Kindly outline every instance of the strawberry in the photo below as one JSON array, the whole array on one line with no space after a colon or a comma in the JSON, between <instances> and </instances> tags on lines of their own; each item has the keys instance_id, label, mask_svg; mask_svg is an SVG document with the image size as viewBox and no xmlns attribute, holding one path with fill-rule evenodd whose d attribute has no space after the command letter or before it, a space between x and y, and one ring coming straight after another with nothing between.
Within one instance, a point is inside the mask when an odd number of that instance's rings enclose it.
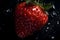
<instances>
[{"instance_id":1,"label":"strawberry","mask_svg":"<svg viewBox=\"0 0 60 40\"><path fill-rule=\"evenodd\" d=\"M40 6L30 3L27 4L26 2L21 2L23 3L18 4L15 11L15 29L17 36L23 38L27 37L33 33L34 31L39 30L46 24L48 20L48 16L41 6Z\"/></svg>"}]
</instances>

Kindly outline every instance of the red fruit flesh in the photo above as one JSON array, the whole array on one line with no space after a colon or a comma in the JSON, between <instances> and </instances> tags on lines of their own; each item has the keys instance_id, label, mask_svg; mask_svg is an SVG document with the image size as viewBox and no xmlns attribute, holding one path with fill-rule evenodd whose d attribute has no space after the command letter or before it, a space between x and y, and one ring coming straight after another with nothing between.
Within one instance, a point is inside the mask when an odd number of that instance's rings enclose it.
<instances>
[{"instance_id":1,"label":"red fruit flesh","mask_svg":"<svg viewBox=\"0 0 60 40\"><path fill-rule=\"evenodd\" d=\"M44 11L40 6L34 5L30 3L31 4L27 4L24 2L19 4L18 4L16 9L15 12L15 27L16 33L18 36L19 37L24 38L31 34L35 31L40 29L41 28L46 24L48 20L48 16L47 15Z\"/></svg>"}]
</instances>

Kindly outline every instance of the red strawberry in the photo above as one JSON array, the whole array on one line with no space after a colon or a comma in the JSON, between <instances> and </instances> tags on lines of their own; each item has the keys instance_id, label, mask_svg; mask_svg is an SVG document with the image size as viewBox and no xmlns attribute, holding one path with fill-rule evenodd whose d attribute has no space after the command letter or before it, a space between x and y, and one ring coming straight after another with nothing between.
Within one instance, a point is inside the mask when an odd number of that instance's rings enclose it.
<instances>
[{"instance_id":1,"label":"red strawberry","mask_svg":"<svg viewBox=\"0 0 60 40\"><path fill-rule=\"evenodd\" d=\"M31 34L35 31L40 29L45 25L48 20L48 17L44 10L40 7L40 6L29 3L30 4L26 4L26 2L25 2L18 4L16 9L15 12L15 23L16 27L15 25L16 33L17 35L22 38L26 37Z\"/></svg>"}]
</instances>

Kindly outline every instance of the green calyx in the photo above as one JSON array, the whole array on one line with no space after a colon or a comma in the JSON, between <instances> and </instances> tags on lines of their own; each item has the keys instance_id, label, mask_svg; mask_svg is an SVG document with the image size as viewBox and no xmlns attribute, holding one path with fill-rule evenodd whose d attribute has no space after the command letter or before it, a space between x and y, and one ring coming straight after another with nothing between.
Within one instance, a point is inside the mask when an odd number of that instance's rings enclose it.
<instances>
[{"instance_id":1,"label":"green calyx","mask_svg":"<svg viewBox=\"0 0 60 40\"><path fill-rule=\"evenodd\" d=\"M48 10L54 6L50 3L46 4L43 5L43 6L45 10Z\"/></svg>"},{"instance_id":2,"label":"green calyx","mask_svg":"<svg viewBox=\"0 0 60 40\"><path fill-rule=\"evenodd\" d=\"M46 3L42 2L45 0L26 0L27 5L28 3L32 3L36 5L40 6L45 10L47 11L48 10L52 7L52 4L50 3Z\"/></svg>"}]
</instances>

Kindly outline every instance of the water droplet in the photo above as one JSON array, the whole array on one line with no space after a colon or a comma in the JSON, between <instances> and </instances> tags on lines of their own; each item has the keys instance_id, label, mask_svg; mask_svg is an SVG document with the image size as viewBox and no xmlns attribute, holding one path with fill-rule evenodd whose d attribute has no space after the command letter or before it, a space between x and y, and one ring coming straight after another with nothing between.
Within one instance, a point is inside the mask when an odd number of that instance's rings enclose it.
<instances>
[{"instance_id":1,"label":"water droplet","mask_svg":"<svg viewBox=\"0 0 60 40\"><path fill-rule=\"evenodd\" d=\"M51 17L55 17L52 15L51 13Z\"/></svg>"},{"instance_id":2,"label":"water droplet","mask_svg":"<svg viewBox=\"0 0 60 40\"><path fill-rule=\"evenodd\" d=\"M52 24L50 23L49 21L48 25Z\"/></svg>"},{"instance_id":3,"label":"water droplet","mask_svg":"<svg viewBox=\"0 0 60 40\"><path fill-rule=\"evenodd\" d=\"M46 28L49 29L49 27Z\"/></svg>"},{"instance_id":4,"label":"water droplet","mask_svg":"<svg viewBox=\"0 0 60 40\"><path fill-rule=\"evenodd\" d=\"M56 37L52 36L51 39L54 39Z\"/></svg>"},{"instance_id":5,"label":"water droplet","mask_svg":"<svg viewBox=\"0 0 60 40\"><path fill-rule=\"evenodd\" d=\"M6 12L10 12L10 9L7 9Z\"/></svg>"},{"instance_id":6,"label":"water droplet","mask_svg":"<svg viewBox=\"0 0 60 40\"><path fill-rule=\"evenodd\" d=\"M53 15L57 15L55 11L53 11Z\"/></svg>"},{"instance_id":7,"label":"water droplet","mask_svg":"<svg viewBox=\"0 0 60 40\"><path fill-rule=\"evenodd\" d=\"M54 10L55 8L55 6L53 5Z\"/></svg>"},{"instance_id":8,"label":"water droplet","mask_svg":"<svg viewBox=\"0 0 60 40\"><path fill-rule=\"evenodd\" d=\"M37 9L35 8L31 9L34 11Z\"/></svg>"},{"instance_id":9,"label":"water droplet","mask_svg":"<svg viewBox=\"0 0 60 40\"><path fill-rule=\"evenodd\" d=\"M57 24L59 24L59 21L57 21Z\"/></svg>"},{"instance_id":10,"label":"water droplet","mask_svg":"<svg viewBox=\"0 0 60 40\"><path fill-rule=\"evenodd\" d=\"M45 11L47 15L49 15L47 11Z\"/></svg>"}]
</instances>

